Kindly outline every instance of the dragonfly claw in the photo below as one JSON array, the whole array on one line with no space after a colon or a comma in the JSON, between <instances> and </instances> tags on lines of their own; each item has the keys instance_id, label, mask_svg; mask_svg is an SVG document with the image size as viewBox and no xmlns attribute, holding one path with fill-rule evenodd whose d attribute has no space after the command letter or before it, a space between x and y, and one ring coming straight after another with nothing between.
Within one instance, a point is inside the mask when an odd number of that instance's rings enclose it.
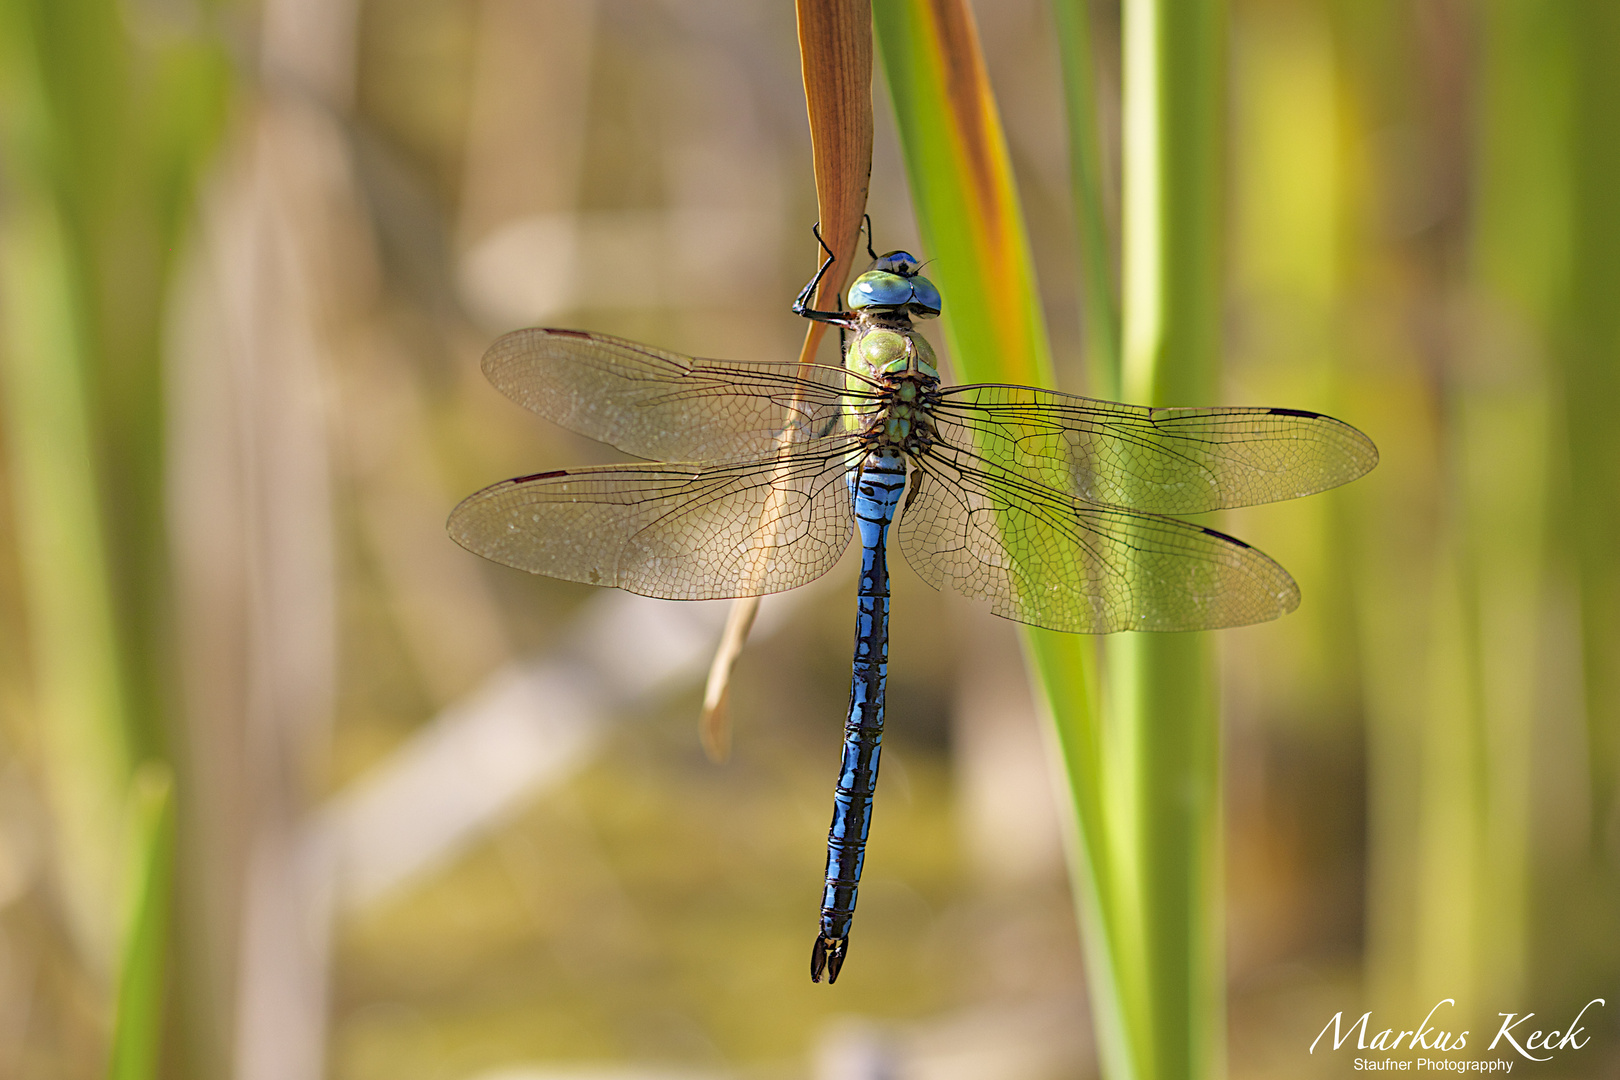
<instances>
[{"instance_id":1,"label":"dragonfly claw","mask_svg":"<svg viewBox=\"0 0 1620 1080\"><path fill-rule=\"evenodd\" d=\"M829 985L835 982L842 966L847 948L847 938L832 939L823 934L819 934L813 947L811 965L812 982L820 983L824 970Z\"/></svg>"}]
</instances>

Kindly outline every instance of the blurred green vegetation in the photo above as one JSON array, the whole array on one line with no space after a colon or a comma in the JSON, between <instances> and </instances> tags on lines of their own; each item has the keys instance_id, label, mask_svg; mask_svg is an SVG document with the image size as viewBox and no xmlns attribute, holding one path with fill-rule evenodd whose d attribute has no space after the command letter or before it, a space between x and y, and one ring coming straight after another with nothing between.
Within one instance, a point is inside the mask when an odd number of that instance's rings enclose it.
<instances>
[{"instance_id":1,"label":"blurred green vegetation","mask_svg":"<svg viewBox=\"0 0 1620 1080\"><path fill-rule=\"evenodd\" d=\"M1019 822L972 792L1044 788L1040 759L996 762L977 733L1002 731L975 682L1015 663L1010 629L896 571L890 757L855 951L832 993L804 977L847 666L849 574L844 567L749 648L737 670L735 760L717 770L698 751L696 679L628 707L575 771L524 797L420 876L369 902L277 896L323 858L318 827L508 662L574 646L591 591L473 563L442 536L454 499L498 477L603 457L599 448L537 424L482 383L476 359L496 332L530 319L607 331L702 355L788 358L804 330L785 307L815 265L810 161L791 12L779 5L569 0L357 0L351 3L14 0L0 7L0 1058L0 1076L297 1076L255 1041L279 987L314 987L272 1032L335 1077L458 1078L518 1065L678 1067L719 1074L828 1075L842 1017L867 1017L894 1053L997 1063L1007 1076L1090 1075L1096 1052L1075 1023L1080 951L1054 834L1022 868L973 838ZM1228 515L1222 525L1279 558L1306 596L1289 619L1220 635L1230 1075L1336 1076L1348 1063L1304 1050L1334 1011L1415 1020L1442 996L1476 1034L1501 1010L1570 1016L1619 974L1620 698L1620 447L1609 415L1620 401L1620 16L1607 0L1229 0L1219 400L1325 410L1369 432L1384 454L1379 470L1341 493ZM1120 331L1096 316L1121 203L1120 5L1005 0L977 7L988 73L1000 108L1058 386L1085 386ZM880 249L917 244L896 124L881 86L871 209ZM1612 1021L1596 1020L1589 1049L1558 1058L1541 1075L1598 1076L1616 1064ZM1069 1020L1035 1063L1004 1049L1052 1001ZM1014 682L1008 725L1028 733L1033 708ZM1090 37L1064 59L1057 28Z\"/></svg>"}]
</instances>

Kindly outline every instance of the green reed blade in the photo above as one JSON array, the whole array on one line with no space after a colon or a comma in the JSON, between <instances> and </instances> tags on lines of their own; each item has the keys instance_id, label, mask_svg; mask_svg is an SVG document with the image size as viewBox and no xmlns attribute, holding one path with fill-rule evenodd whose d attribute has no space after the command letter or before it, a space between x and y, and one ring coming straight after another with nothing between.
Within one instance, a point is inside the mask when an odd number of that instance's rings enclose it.
<instances>
[{"instance_id":1,"label":"green reed blade","mask_svg":"<svg viewBox=\"0 0 1620 1080\"><path fill-rule=\"evenodd\" d=\"M1108 736L1118 738L1118 788L1108 810L1128 821L1120 853L1121 906L1128 897L1141 913L1142 1013L1137 1019L1139 1076L1165 1080L1214 1076L1224 1071L1224 906L1222 902L1220 744L1212 640L1205 634L1122 635L1107 642ZM1123 395L1129 401L1160 406L1216 400L1220 343L1220 163L1225 15L1222 0L1126 0L1124 8L1123 167Z\"/></svg>"},{"instance_id":2,"label":"green reed blade","mask_svg":"<svg viewBox=\"0 0 1620 1080\"><path fill-rule=\"evenodd\" d=\"M129 899L108 1076L112 1080L149 1080L159 1075L167 975L175 845L175 813L172 776L166 765L148 761L136 771L131 787L127 857L131 864Z\"/></svg>"},{"instance_id":3,"label":"green reed blade","mask_svg":"<svg viewBox=\"0 0 1620 1080\"><path fill-rule=\"evenodd\" d=\"M873 8L875 28L895 112L912 195L930 271L948 302L941 324L960 379L1053 385L1053 369L1026 232L999 116L984 68L972 16L964 3L915 0L877 0ZM1117 958L1105 821L1102 811L1103 773L1096 704L1094 643L1089 638L1024 628L1025 653L1051 716L1067 779L1070 862L1079 917L1085 934L1095 1024L1105 1060L1129 1061L1124 1027L1131 1012L1118 988L1130 964Z\"/></svg>"}]
</instances>

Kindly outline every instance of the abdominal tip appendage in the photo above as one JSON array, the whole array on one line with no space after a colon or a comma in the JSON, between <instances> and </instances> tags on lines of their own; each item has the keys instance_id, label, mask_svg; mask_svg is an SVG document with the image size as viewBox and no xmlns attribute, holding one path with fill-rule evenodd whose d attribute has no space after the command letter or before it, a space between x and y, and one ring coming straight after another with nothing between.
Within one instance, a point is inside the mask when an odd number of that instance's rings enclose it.
<instances>
[{"instance_id":1,"label":"abdominal tip appendage","mask_svg":"<svg viewBox=\"0 0 1620 1080\"><path fill-rule=\"evenodd\" d=\"M835 982L842 966L847 948L847 938L837 939L828 938L825 934L819 934L813 947L811 963L812 982L821 982L824 971L829 985Z\"/></svg>"}]
</instances>

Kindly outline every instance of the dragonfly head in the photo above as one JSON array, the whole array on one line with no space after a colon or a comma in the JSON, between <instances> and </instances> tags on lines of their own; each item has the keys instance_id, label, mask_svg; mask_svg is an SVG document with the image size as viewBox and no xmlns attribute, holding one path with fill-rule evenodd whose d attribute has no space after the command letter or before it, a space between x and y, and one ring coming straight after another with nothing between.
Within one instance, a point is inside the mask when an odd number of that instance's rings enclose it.
<instances>
[{"instance_id":1,"label":"dragonfly head","mask_svg":"<svg viewBox=\"0 0 1620 1080\"><path fill-rule=\"evenodd\" d=\"M849 307L856 311L892 311L918 318L933 318L941 313L941 299L938 290L929 280L918 273L922 263L916 257L901 249L881 255L856 280L849 290Z\"/></svg>"}]
</instances>

